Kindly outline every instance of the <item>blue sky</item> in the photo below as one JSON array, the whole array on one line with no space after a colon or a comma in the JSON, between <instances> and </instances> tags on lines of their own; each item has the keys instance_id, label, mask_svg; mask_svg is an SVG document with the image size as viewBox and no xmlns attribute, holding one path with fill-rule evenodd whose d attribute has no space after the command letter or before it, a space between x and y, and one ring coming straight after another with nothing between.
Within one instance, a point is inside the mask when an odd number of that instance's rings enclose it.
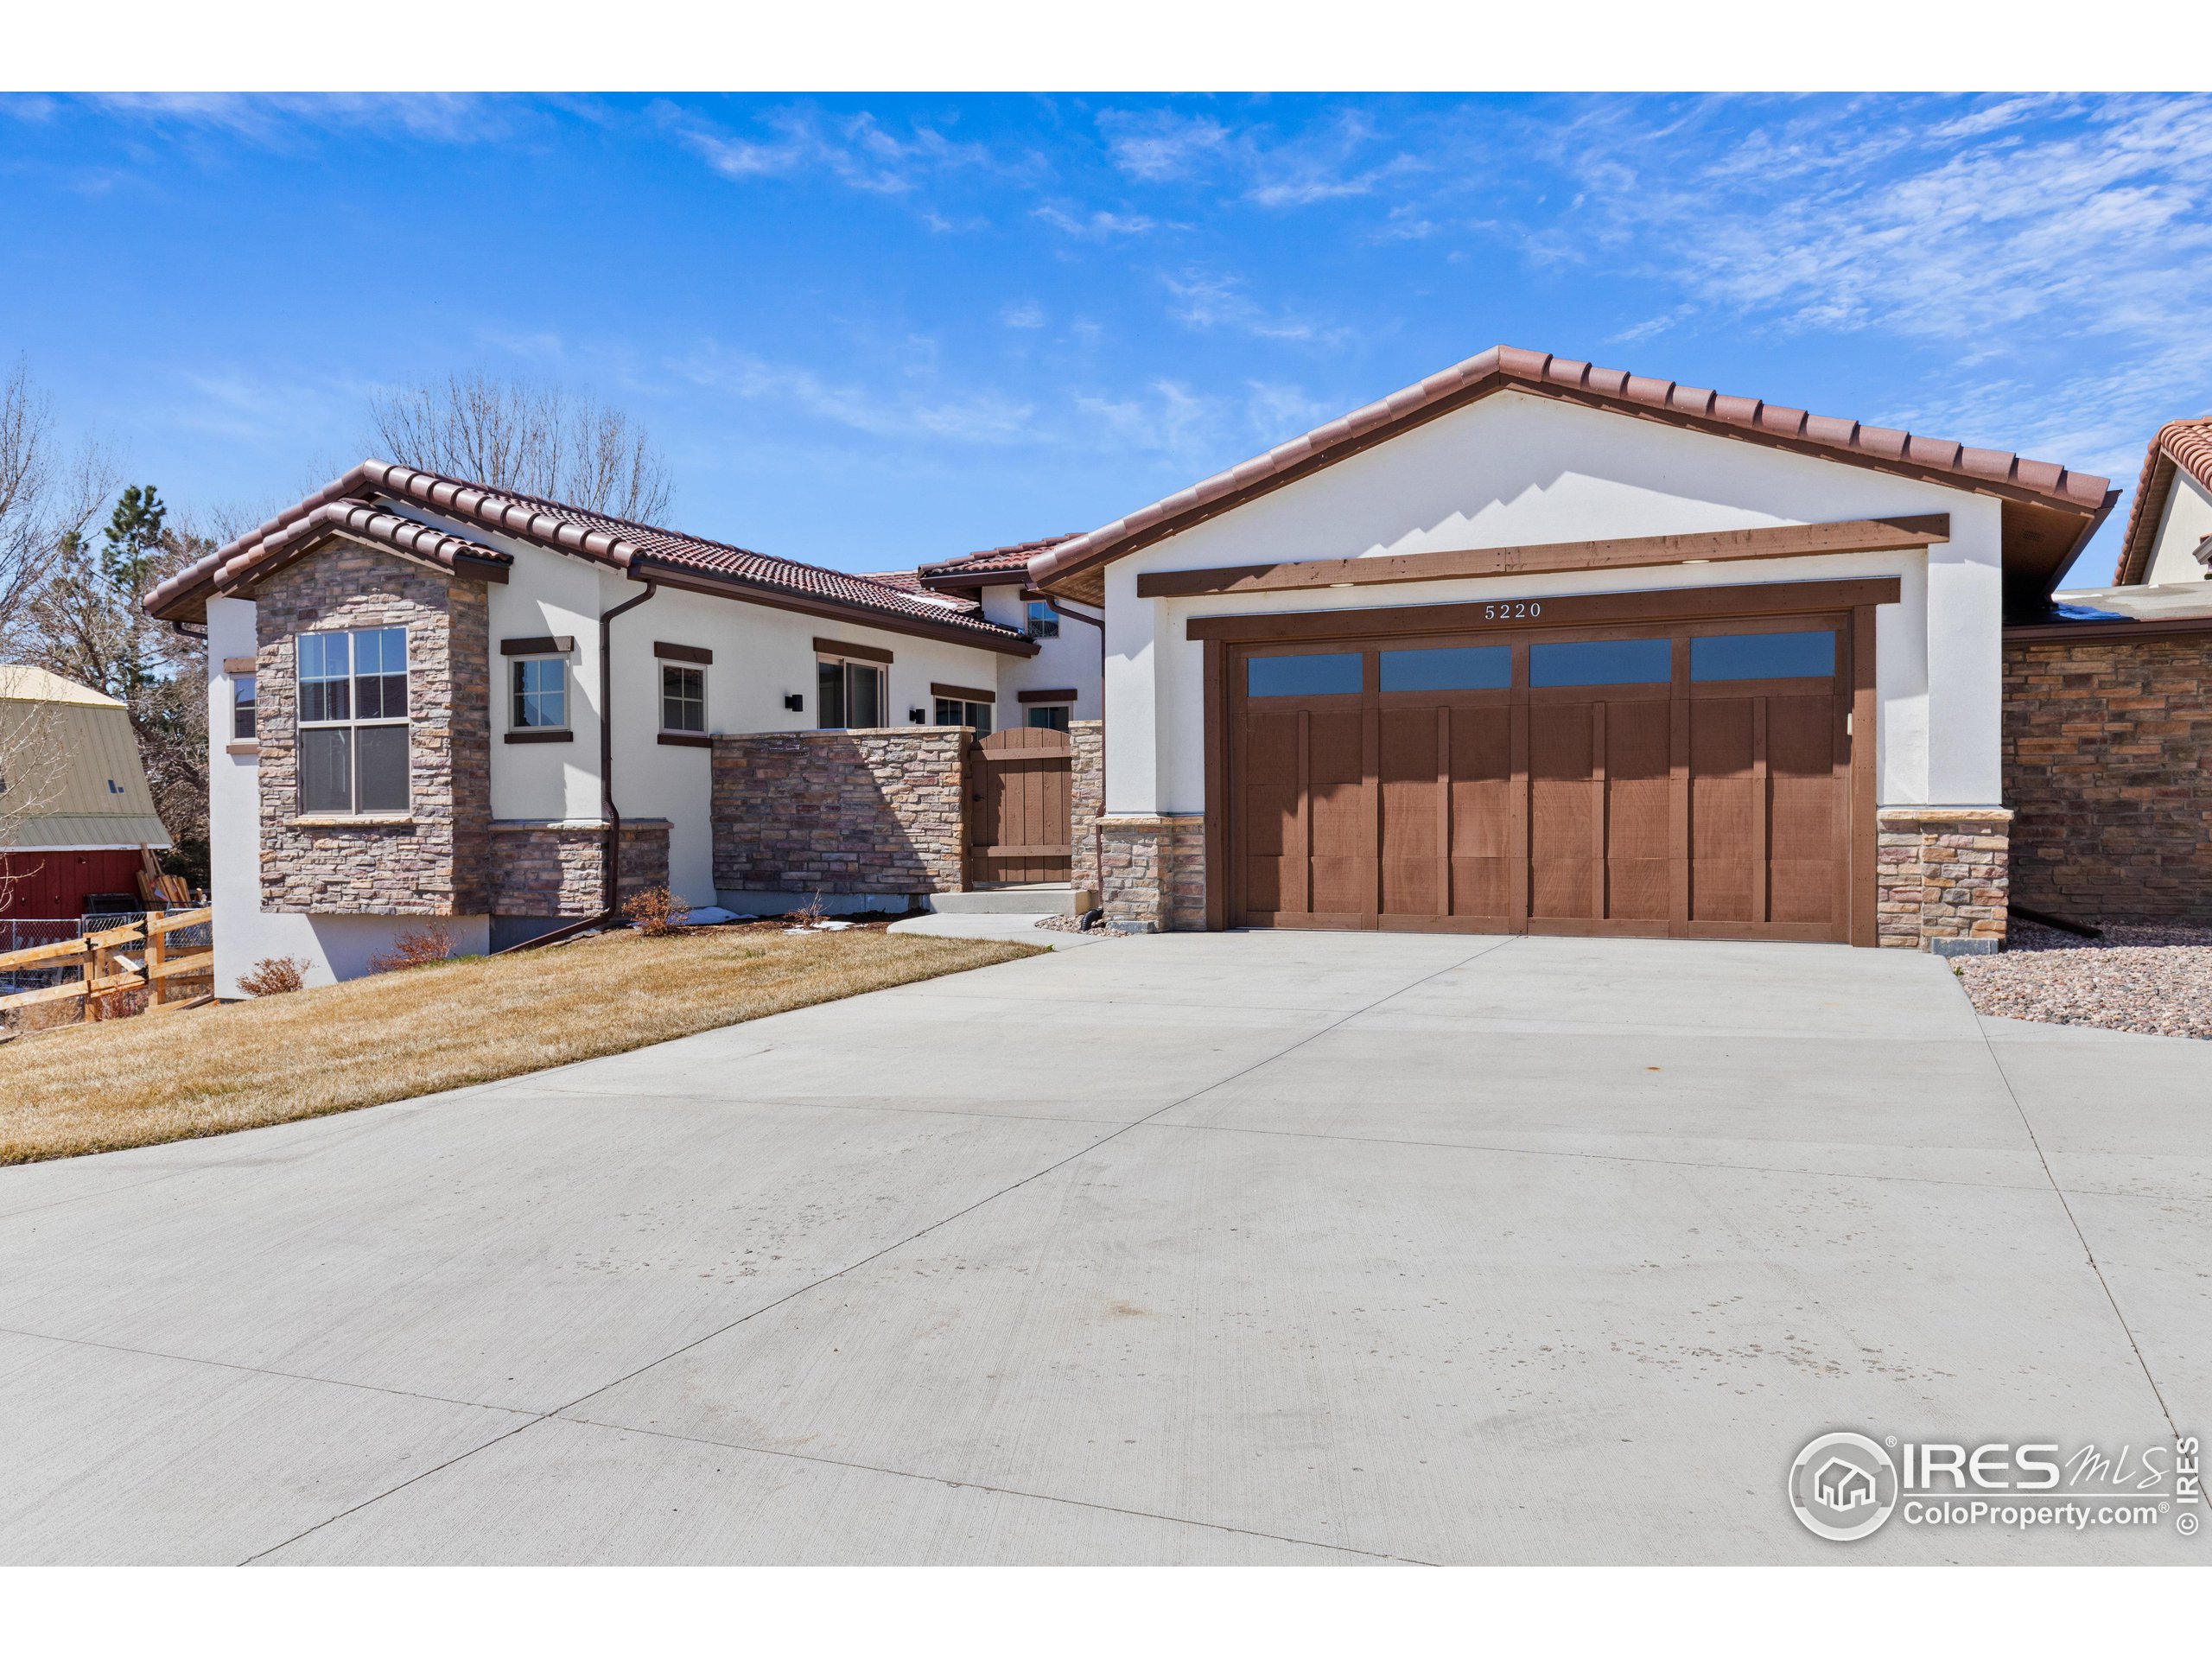
<instances>
[{"instance_id":1,"label":"blue sky","mask_svg":"<svg viewBox=\"0 0 2212 1659\"><path fill-rule=\"evenodd\" d=\"M22 355L70 434L99 436L188 508L272 510L359 457L376 388L475 368L586 387L640 417L674 463L673 523L699 533L851 569L884 569L1104 521L1498 341L2065 461L2132 487L2145 442L2162 421L2212 411L2212 101L2200 98L1122 97L240 98L173 95L143 99L0 98L0 360ZM2073 581L2107 573L2121 509Z\"/></svg>"}]
</instances>

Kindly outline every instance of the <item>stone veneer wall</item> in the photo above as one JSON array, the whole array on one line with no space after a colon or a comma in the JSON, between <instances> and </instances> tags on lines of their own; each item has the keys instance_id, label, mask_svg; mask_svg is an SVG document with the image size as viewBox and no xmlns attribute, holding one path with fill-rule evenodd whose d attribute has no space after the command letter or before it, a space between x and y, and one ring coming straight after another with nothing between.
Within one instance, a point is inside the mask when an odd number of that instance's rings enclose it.
<instances>
[{"instance_id":1,"label":"stone veneer wall","mask_svg":"<svg viewBox=\"0 0 2212 1659\"><path fill-rule=\"evenodd\" d=\"M2012 814L2002 808L1889 808L1878 813L1877 887L1877 942L1883 947L1927 950L1941 955L1980 954L2001 950L2008 925L2007 832Z\"/></svg>"},{"instance_id":2,"label":"stone veneer wall","mask_svg":"<svg viewBox=\"0 0 2212 1659\"><path fill-rule=\"evenodd\" d=\"M872 730L796 732L716 736L713 747L712 814L714 875L716 888L846 894L912 894L965 890L966 728L902 728Z\"/></svg>"},{"instance_id":3,"label":"stone veneer wall","mask_svg":"<svg viewBox=\"0 0 2212 1659\"><path fill-rule=\"evenodd\" d=\"M1098 721L1075 721L1069 725L1072 748L1071 785L1071 881L1096 896L1102 891L1097 863L1098 837L1094 832L1103 810L1104 722Z\"/></svg>"},{"instance_id":4,"label":"stone veneer wall","mask_svg":"<svg viewBox=\"0 0 2212 1659\"><path fill-rule=\"evenodd\" d=\"M2012 830L2012 892L2025 905L2081 921L2212 925L2212 636L2167 635L2113 640L2008 642L2004 648L2004 774L2006 799L2017 814Z\"/></svg>"},{"instance_id":5,"label":"stone veneer wall","mask_svg":"<svg viewBox=\"0 0 2212 1659\"><path fill-rule=\"evenodd\" d=\"M268 577L251 595L257 602L257 694L263 908L274 912L449 916L484 914L489 909L490 738L488 608L485 588L345 539L334 539ZM379 820L302 819L298 808L295 636L305 631L405 626L410 664L410 761L409 812Z\"/></svg>"},{"instance_id":6,"label":"stone veneer wall","mask_svg":"<svg viewBox=\"0 0 2212 1659\"><path fill-rule=\"evenodd\" d=\"M1202 815L1147 816L1107 815L1098 820L1103 836L1105 866L1101 899L1109 928L1122 933L1205 930L1205 860Z\"/></svg>"},{"instance_id":7,"label":"stone veneer wall","mask_svg":"<svg viewBox=\"0 0 2212 1659\"><path fill-rule=\"evenodd\" d=\"M516 821L493 821L490 909L495 916L526 918L581 918L598 914L603 899L605 827L595 823ZM668 877L670 823L667 819L624 819L617 906L645 887L666 886Z\"/></svg>"}]
</instances>

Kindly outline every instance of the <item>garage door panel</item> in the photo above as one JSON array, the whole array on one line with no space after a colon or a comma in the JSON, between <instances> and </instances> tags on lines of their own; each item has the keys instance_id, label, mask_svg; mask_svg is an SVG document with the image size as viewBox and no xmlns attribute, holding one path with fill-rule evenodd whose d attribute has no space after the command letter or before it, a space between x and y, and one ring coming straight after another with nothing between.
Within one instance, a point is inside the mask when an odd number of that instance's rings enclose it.
<instances>
[{"instance_id":1,"label":"garage door panel","mask_svg":"<svg viewBox=\"0 0 2212 1659\"><path fill-rule=\"evenodd\" d=\"M1618 683L1554 652L1542 683L1528 683L1535 645L1575 645L1572 635L1529 631L1484 642L1499 679L1427 691L1421 676L1390 677L1391 652L1433 668L1474 651L1448 637L1385 645L1380 678L1370 654L1362 694L1314 696L1230 728L1240 753L1232 775L1239 912L1283 925L1755 938L1841 938L1847 928L1853 873L1848 760L1840 725L1844 688L1808 680L1743 679L1732 671L1772 647L1734 645L1697 653L1716 630L1637 633L1633 627L1603 633L1592 645L1652 646Z\"/></svg>"}]
</instances>

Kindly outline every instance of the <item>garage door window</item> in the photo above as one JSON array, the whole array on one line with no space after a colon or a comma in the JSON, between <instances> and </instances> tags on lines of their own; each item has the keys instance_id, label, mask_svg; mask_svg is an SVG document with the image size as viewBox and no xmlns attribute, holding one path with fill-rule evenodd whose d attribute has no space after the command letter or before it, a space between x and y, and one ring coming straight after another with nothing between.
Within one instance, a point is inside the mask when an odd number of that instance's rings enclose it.
<instances>
[{"instance_id":1,"label":"garage door window","mask_svg":"<svg viewBox=\"0 0 2212 1659\"><path fill-rule=\"evenodd\" d=\"M1703 636L1691 641L1691 679L1700 682L1811 677L1828 677L1835 669L1835 634L1828 630Z\"/></svg>"},{"instance_id":2,"label":"garage door window","mask_svg":"<svg viewBox=\"0 0 2212 1659\"><path fill-rule=\"evenodd\" d=\"M1345 695L1357 695L1363 690L1363 655L1356 652L1257 657L1248 658L1246 694L1252 697Z\"/></svg>"},{"instance_id":3,"label":"garage door window","mask_svg":"<svg viewBox=\"0 0 2212 1659\"><path fill-rule=\"evenodd\" d=\"M1507 645L1389 651L1381 652L1380 689L1383 693L1500 690L1509 688L1511 682L1511 650Z\"/></svg>"},{"instance_id":4,"label":"garage door window","mask_svg":"<svg viewBox=\"0 0 2212 1659\"><path fill-rule=\"evenodd\" d=\"M1536 688L1553 687L1664 683L1671 678L1673 643L1665 638L1540 644L1530 647L1529 684Z\"/></svg>"}]
</instances>

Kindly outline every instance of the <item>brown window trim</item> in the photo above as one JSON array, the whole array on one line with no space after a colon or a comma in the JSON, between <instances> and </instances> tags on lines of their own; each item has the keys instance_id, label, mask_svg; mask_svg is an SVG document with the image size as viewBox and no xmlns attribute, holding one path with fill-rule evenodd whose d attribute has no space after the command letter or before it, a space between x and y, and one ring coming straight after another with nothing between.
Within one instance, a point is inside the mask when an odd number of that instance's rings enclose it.
<instances>
[{"instance_id":1,"label":"brown window trim","mask_svg":"<svg viewBox=\"0 0 2212 1659\"><path fill-rule=\"evenodd\" d=\"M504 741L509 744L550 743L563 743L573 741L573 731L565 728L528 728L511 730L504 734Z\"/></svg>"},{"instance_id":2,"label":"brown window trim","mask_svg":"<svg viewBox=\"0 0 2212 1659\"><path fill-rule=\"evenodd\" d=\"M1077 692L1073 689L1021 690L1018 695L1018 702L1022 704L1040 703L1044 704L1072 703L1077 700Z\"/></svg>"},{"instance_id":3,"label":"brown window trim","mask_svg":"<svg viewBox=\"0 0 2212 1659\"><path fill-rule=\"evenodd\" d=\"M711 735L704 734L663 731L657 735L658 743L668 746L711 748L714 741Z\"/></svg>"},{"instance_id":4,"label":"brown window trim","mask_svg":"<svg viewBox=\"0 0 2212 1659\"><path fill-rule=\"evenodd\" d=\"M813 650L818 655L886 664L893 662L893 653L888 650L873 646L852 644L819 637L813 639Z\"/></svg>"},{"instance_id":5,"label":"brown window trim","mask_svg":"<svg viewBox=\"0 0 2212 1659\"><path fill-rule=\"evenodd\" d=\"M1139 598L1185 597L1603 569L1627 569L1691 563L1903 550L1949 541L1949 515L1932 514L1727 531L1438 551L1420 554L1143 573L1136 578Z\"/></svg>"},{"instance_id":6,"label":"brown window trim","mask_svg":"<svg viewBox=\"0 0 2212 1659\"><path fill-rule=\"evenodd\" d=\"M933 682L931 687L931 696L995 706L997 701L996 691Z\"/></svg>"},{"instance_id":7,"label":"brown window trim","mask_svg":"<svg viewBox=\"0 0 2212 1659\"><path fill-rule=\"evenodd\" d=\"M226 674L233 676L255 676L257 671L257 658L251 657L226 658L223 660L223 670Z\"/></svg>"},{"instance_id":8,"label":"brown window trim","mask_svg":"<svg viewBox=\"0 0 2212 1659\"><path fill-rule=\"evenodd\" d=\"M653 645L653 654L656 658L710 666L714 660L713 652L709 649L656 640Z\"/></svg>"},{"instance_id":9,"label":"brown window trim","mask_svg":"<svg viewBox=\"0 0 2212 1659\"><path fill-rule=\"evenodd\" d=\"M1518 595L1502 601L1363 609L1193 617L1186 620L1186 638L1194 640L1276 642L1559 626L1653 620L1694 621L1719 617L1772 615L1898 602L1902 585L1898 577L1643 590L1629 593ZM1529 615L1526 607L1541 604L1541 615Z\"/></svg>"},{"instance_id":10,"label":"brown window trim","mask_svg":"<svg viewBox=\"0 0 2212 1659\"><path fill-rule=\"evenodd\" d=\"M570 654L575 650L574 636L534 636L501 639L499 647L500 654L505 657L551 656Z\"/></svg>"}]
</instances>

